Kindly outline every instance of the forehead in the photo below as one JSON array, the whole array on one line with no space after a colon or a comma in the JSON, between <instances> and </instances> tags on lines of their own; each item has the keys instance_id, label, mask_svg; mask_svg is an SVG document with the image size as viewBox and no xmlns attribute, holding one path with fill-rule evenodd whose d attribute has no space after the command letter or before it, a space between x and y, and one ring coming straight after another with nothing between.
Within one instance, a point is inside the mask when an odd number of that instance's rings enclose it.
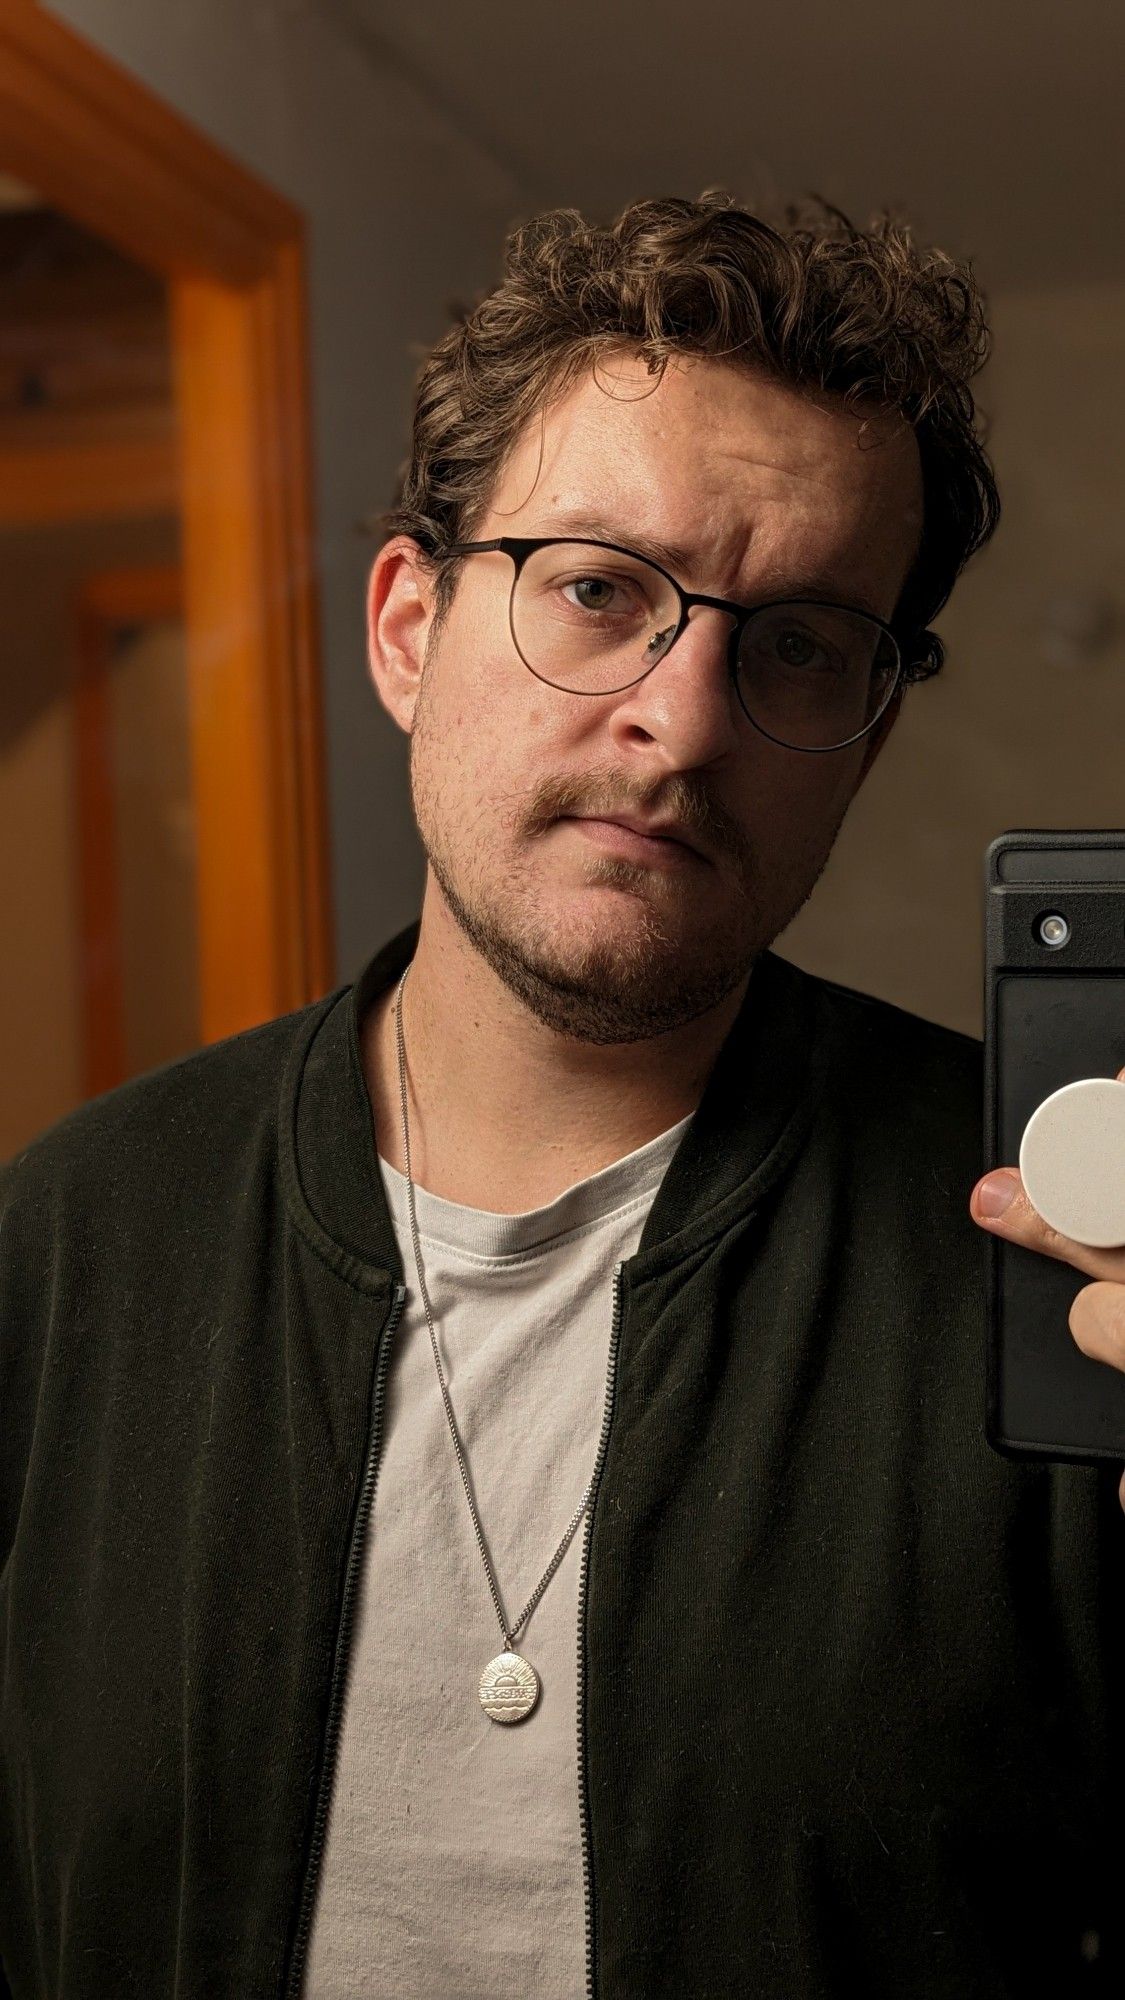
<instances>
[{"instance_id":1,"label":"forehead","mask_svg":"<svg viewBox=\"0 0 1125 2000\"><path fill-rule=\"evenodd\" d=\"M620 529L621 541L644 534L670 545L683 560L670 565L688 586L730 594L799 572L845 582L859 578L892 607L917 549L922 523L922 481L917 445L909 424L874 405L848 413L839 397L793 389L759 373L706 359L672 361L657 382L634 356L615 354L604 358L526 426L504 465L479 535L577 532L574 523L591 514Z\"/></svg>"}]
</instances>

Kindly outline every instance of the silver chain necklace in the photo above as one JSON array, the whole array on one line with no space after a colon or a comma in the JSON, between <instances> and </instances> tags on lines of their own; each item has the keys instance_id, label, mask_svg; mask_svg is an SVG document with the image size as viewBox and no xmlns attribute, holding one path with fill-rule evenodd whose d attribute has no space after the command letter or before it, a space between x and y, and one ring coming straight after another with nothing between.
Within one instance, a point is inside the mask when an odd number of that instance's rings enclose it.
<instances>
[{"instance_id":1,"label":"silver chain necklace","mask_svg":"<svg viewBox=\"0 0 1125 2000\"><path fill-rule=\"evenodd\" d=\"M463 1484L505 1648L486 1664L477 1690L482 1708L497 1723L515 1723L530 1713L539 1695L539 1679L532 1665L513 1649L515 1640L559 1566L586 1509L593 1483L592 1477L548 1567L517 1621L509 1628L506 1621L497 1583L471 1488L465 1456L459 1436L438 1349L435 1330L423 1274L410 1163L405 1053L402 1020L402 997L409 966L399 982L396 1004L396 1024L403 1135L410 1219L418 1279L445 1410Z\"/></svg>"}]
</instances>

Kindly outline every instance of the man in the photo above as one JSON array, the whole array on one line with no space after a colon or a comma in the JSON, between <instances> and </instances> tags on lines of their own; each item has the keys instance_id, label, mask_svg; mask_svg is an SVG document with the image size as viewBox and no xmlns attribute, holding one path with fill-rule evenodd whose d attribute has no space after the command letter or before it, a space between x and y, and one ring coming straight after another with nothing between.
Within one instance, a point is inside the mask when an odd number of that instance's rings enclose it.
<instances>
[{"instance_id":1,"label":"man","mask_svg":"<svg viewBox=\"0 0 1125 2000\"><path fill-rule=\"evenodd\" d=\"M773 231L722 196L635 204L608 230L565 210L515 233L503 284L440 343L419 378L412 461L370 581L370 662L377 695L409 739L413 802L429 865L420 922L376 953L352 988L116 1090L44 1134L7 1172L2 1299L11 1436L6 1501L2 1960L13 1995L518 1995L989 1996L1118 1991L1122 1969L1120 1735L1125 1550L1115 1471L1005 1462L983 1442L983 1243L968 1206L980 1168L978 1044L799 970L768 950L815 886L851 800L886 743L908 682L942 663L928 623L997 516L967 384L985 349L980 302L969 277L889 223L864 234L832 212ZM1092 1273L1074 1337L1117 1363L1125 1260L1049 1240L1020 1196L1014 1232Z\"/></svg>"}]
</instances>

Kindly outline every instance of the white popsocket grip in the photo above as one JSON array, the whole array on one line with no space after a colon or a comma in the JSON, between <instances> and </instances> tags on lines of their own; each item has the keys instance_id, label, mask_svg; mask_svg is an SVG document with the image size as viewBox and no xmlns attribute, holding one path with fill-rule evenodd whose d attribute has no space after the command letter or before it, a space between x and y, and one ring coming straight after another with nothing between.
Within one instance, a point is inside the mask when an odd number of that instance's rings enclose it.
<instances>
[{"instance_id":1,"label":"white popsocket grip","mask_svg":"<svg viewBox=\"0 0 1125 2000\"><path fill-rule=\"evenodd\" d=\"M1096 1248L1125 1247L1125 1082L1097 1077L1078 1080L1054 1092L1039 1105L1027 1124L1020 1147L1019 1167L1025 1190L1035 1210L1052 1227L1077 1243Z\"/></svg>"}]
</instances>

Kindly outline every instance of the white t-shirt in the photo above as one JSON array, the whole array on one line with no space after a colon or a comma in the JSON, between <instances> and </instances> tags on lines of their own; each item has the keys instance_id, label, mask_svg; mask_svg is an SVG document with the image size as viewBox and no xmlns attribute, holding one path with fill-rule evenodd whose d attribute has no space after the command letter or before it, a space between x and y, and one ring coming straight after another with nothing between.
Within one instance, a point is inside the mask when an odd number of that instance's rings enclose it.
<instances>
[{"instance_id":1,"label":"white t-shirt","mask_svg":"<svg viewBox=\"0 0 1125 2000\"><path fill-rule=\"evenodd\" d=\"M404 1177L380 1160L409 1292L388 1368L382 1448L357 1603L337 1764L303 1990L309 2000L494 2000L497 1993L580 2000L585 1992L585 1923L577 1776L576 1655L583 1522L516 1642L541 1679L538 1703L526 1719L508 1726L490 1721L478 1701L479 1675L504 1645L448 1429L417 1280ZM635 1252L654 1197L691 1117L536 1210L511 1216L476 1210L415 1190L423 1269L447 1385L506 1616L517 1619L552 1558L593 1471L604 1407L615 1265Z\"/></svg>"}]
</instances>

